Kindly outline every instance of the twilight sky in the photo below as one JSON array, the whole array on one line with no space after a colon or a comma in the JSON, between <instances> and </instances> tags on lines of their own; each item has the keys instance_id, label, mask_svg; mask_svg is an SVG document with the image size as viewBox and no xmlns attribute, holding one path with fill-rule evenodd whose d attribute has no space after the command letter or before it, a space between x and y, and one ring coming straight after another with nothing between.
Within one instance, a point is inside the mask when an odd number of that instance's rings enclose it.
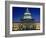
<instances>
[{"instance_id":1,"label":"twilight sky","mask_svg":"<svg viewBox=\"0 0 46 38\"><path fill-rule=\"evenodd\" d=\"M20 19L24 16L24 12L25 13L27 8L25 7L12 7L12 17L13 21L20 22ZM29 12L32 14L32 18L37 22L41 21L40 20L40 8L28 8Z\"/></svg>"}]
</instances>

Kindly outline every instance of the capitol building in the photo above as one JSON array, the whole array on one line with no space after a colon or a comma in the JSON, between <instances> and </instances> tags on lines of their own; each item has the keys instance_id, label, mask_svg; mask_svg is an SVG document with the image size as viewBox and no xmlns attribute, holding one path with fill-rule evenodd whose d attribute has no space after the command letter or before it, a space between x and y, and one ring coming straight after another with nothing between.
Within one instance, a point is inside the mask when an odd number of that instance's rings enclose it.
<instances>
[{"instance_id":1,"label":"capitol building","mask_svg":"<svg viewBox=\"0 0 46 38\"><path fill-rule=\"evenodd\" d=\"M29 11L27 7L25 14L24 12L24 16L21 18L21 22L19 23L13 22L12 29L14 31L19 31L30 30L40 30L40 23L34 21L33 17L32 19L32 15Z\"/></svg>"}]
</instances>

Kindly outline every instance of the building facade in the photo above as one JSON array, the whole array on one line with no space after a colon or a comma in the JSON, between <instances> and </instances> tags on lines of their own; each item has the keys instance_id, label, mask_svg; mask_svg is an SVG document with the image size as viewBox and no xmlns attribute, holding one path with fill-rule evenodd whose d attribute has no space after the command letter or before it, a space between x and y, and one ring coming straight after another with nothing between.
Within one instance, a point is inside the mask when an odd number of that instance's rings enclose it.
<instances>
[{"instance_id":1,"label":"building facade","mask_svg":"<svg viewBox=\"0 0 46 38\"><path fill-rule=\"evenodd\" d=\"M24 12L24 14L23 18L22 18L20 23L15 23L14 21L13 26L12 28L14 28L11 30L16 31L27 30L40 30L40 23L35 22L33 18L32 17L31 13L29 11L27 7L25 14Z\"/></svg>"}]
</instances>

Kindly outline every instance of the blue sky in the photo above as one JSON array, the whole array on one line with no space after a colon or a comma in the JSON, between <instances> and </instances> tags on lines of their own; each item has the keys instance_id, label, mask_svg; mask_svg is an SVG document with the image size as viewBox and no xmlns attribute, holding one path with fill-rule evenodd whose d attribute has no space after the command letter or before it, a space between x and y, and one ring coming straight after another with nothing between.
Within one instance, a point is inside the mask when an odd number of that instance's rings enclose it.
<instances>
[{"instance_id":1,"label":"blue sky","mask_svg":"<svg viewBox=\"0 0 46 38\"><path fill-rule=\"evenodd\" d=\"M27 7L12 7L12 17L13 21L20 22L20 20L24 15L24 14L26 11ZM32 18L37 22L41 21L40 20L40 8L28 8L29 12L32 14Z\"/></svg>"}]
</instances>

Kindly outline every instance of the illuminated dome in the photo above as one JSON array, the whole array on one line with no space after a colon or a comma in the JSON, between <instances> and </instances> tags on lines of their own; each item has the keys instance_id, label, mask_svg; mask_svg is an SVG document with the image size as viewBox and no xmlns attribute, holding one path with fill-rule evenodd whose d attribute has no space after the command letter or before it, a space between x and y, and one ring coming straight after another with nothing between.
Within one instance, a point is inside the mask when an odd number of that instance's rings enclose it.
<instances>
[{"instance_id":1,"label":"illuminated dome","mask_svg":"<svg viewBox=\"0 0 46 38\"><path fill-rule=\"evenodd\" d=\"M27 7L25 14L24 12L24 19L32 19L31 12L30 14Z\"/></svg>"},{"instance_id":2,"label":"illuminated dome","mask_svg":"<svg viewBox=\"0 0 46 38\"><path fill-rule=\"evenodd\" d=\"M24 15L31 15L31 13L24 13Z\"/></svg>"}]
</instances>

